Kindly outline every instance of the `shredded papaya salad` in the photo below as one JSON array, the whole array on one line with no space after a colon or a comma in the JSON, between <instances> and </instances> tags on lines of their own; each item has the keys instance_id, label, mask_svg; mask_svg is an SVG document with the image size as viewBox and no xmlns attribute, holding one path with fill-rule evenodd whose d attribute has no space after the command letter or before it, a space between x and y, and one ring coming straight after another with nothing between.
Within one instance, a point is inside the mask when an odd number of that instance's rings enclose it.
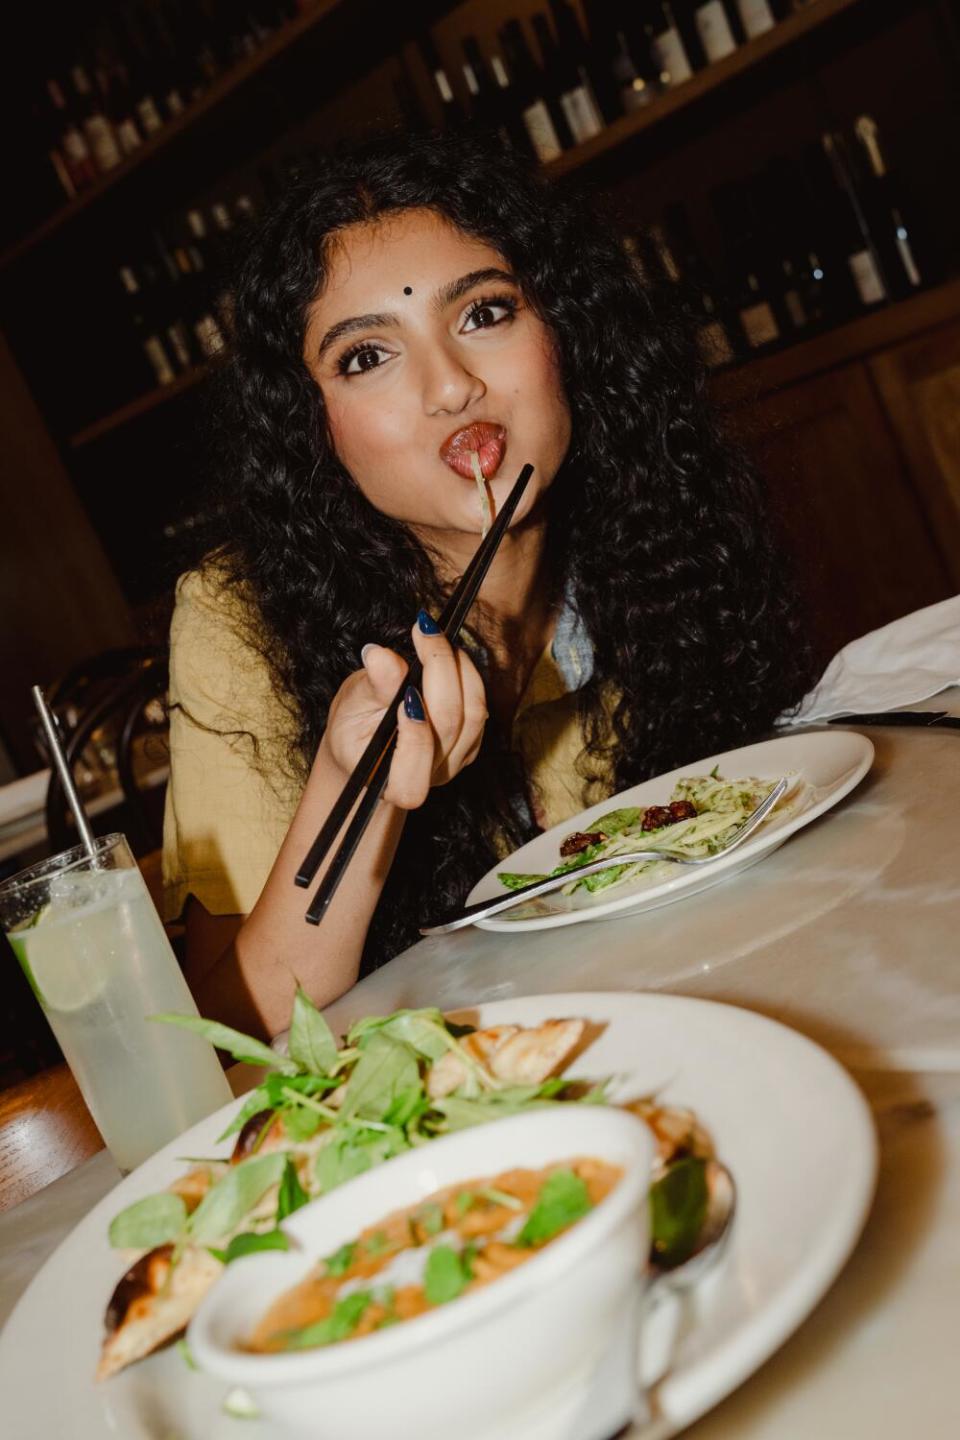
<instances>
[{"instance_id":1,"label":"shredded papaya salad","mask_svg":"<svg viewBox=\"0 0 960 1440\"><path fill-rule=\"evenodd\" d=\"M680 778L667 805L616 809L597 818L587 830L567 835L560 847L561 862L549 873L550 878L570 872L572 878L560 893L571 894L578 890L597 892L612 889L665 864L654 860L616 865L616 855L640 849L664 849L694 858L706 858L723 850L736 831L779 782L779 778L726 780L714 771L710 775ZM545 874L498 872L499 881L508 889L516 889L549 877ZM609 868L578 879L575 871L593 861L608 857L613 862Z\"/></svg>"}]
</instances>

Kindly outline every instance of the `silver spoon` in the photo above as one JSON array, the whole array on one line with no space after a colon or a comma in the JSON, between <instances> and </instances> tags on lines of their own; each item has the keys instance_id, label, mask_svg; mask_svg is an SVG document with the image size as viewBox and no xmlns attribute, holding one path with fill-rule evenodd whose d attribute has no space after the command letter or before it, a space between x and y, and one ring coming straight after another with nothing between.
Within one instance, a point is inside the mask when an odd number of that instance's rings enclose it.
<instances>
[{"instance_id":1,"label":"silver spoon","mask_svg":"<svg viewBox=\"0 0 960 1440\"><path fill-rule=\"evenodd\" d=\"M744 842L775 806L789 787L790 778L782 778L770 793L745 820L726 845L720 850L706 857L694 858L664 849L647 849L607 855L560 875L550 876L510 892L504 896L472 904L453 920L420 929L422 936L446 934L486 918L503 913L526 901L557 891L573 881L622 865L645 861L662 860L694 867L711 865Z\"/></svg>"}]
</instances>

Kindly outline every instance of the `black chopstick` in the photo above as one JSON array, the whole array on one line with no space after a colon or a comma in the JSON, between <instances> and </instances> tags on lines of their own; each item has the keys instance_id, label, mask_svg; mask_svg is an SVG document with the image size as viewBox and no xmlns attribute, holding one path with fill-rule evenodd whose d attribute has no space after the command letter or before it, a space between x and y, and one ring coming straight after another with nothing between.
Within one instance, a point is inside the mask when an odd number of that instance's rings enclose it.
<instances>
[{"instance_id":1,"label":"black chopstick","mask_svg":"<svg viewBox=\"0 0 960 1440\"><path fill-rule=\"evenodd\" d=\"M319 924L356 849L386 784L397 732L396 711L409 685L419 685L422 675L421 662L414 660L402 683L304 860L295 878L298 886L308 885L343 825L360 791L366 786L366 791L343 840L314 895L305 917L310 923ZM440 628L449 640L455 640L476 597L495 554L533 471L533 465L524 466L498 516L465 571L455 591L445 606L439 620Z\"/></svg>"}]
</instances>

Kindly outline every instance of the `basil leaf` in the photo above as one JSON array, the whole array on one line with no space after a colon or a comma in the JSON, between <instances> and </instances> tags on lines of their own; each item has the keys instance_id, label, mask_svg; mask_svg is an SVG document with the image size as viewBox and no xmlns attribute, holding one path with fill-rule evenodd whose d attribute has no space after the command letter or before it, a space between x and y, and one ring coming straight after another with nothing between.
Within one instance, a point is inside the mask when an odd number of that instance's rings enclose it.
<instances>
[{"instance_id":1,"label":"basil leaf","mask_svg":"<svg viewBox=\"0 0 960 1440\"><path fill-rule=\"evenodd\" d=\"M325 1274L329 1276L338 1277L344 1274L352 1265L356 1250L356 1242L350 1242L343 1245L324 1260Z\"/></svg>"},{"instance_id":2,"label":"basil leaf","mask_svg":"<svg viewBox=\"0 0 960 1440\"><path fill-rule=\"evenodd\" d=\"M190 1218L187 1227L191 1238L201 1244L215 1241L229 1234L252 1210L271 1186L280 1180L287 1158L283 1153L271 1153L263 1156L256 1156L232 1168L205 1196Z\"/></svg>"},{"instance_id":3,"label":"basil leaf","mask_svg":"<svg viewBox=\"0 0 960 1440\"><path fill-rule=\"evenodd\" d=\"M516 1240L517 1246L526 1248L544 1244L579 1219L592 1208L588 1188L584 1180L569 1169L561 1168L552 1172L541 1187L536 1203Z\"/></svg>"},{"instance_id":4,"label":"basil leaf","mask_svg":"<svg viewBox=\"0 0 960 1440\"><path fill-rule=\"evenodd\" d=\"M437 1305L446 1303L459 1295L468 1284L469 1274L458 1253L448 1245L438 1245L429 1253L424 1272L424 1289L426 1297L430 1304Z\"/></svg>"},{"instance_id":5,"label":"basil leaf","mask_svg":"<svg viewBox=\"0 0 960 1440\"><path fill-rule=\"evenodd\" d=\"M299 985L294 1000L288 1045L289 1057L307 1072L325 1075L336 1061L338 1049L335 1039L321 1013Z\"/></svg>"},{"instance_id":6,"label":"basil leaf","mask_svg":"<svg viewBox=\"0 0 960 1440\"><path fill-rule=\"evenodd\" d=\"M687 1157L670 1166L665 1174L650 1188L651 1229L651 1251L658 1264L668 1267L682 1263L693 1253L706 1218L709 1199L705 1161L692 1157Z\"/></svg>"},{"instance_id":7,"label":"basil leaf","mask_svg":"<svg viewBox=\"0 0 960 1440\"><path fill-rule=\"evenodd\" d=\"M436 1202L424 1205L416 1212L415 1217L416 1224L422 1229L427 1237L433 1237L440 1233L444 1224L443 1208Z\"/></svg>"},{"instance_id":8,"label":"basil leaf","mask_svg":"<svg viewBox=\"0 0 960 1440\"><path fill-rule=\"evenodd\" d=\"M187 1207L181 1195L162 1193L143 1198L120 1212L111 1222L108 1233L110 1244L116 1248L137 1248L150 1249L173 1240L181 1234L187 1219Z\"/></svg>"},{"instance_id":9,"label":"basil leaf","mask_svg":"<svg viewBox=\"0 0 960 1440\"><path fill-rule=\"evenodd\" d=\"M429 1101L421 1085L418 1081L417 1085L397 1095L383 1116L385 1123L402 1127L429 1108Z\"/></svg>"},{"instance_id":10,"label":"basil leaf","mask_svg":"<svg viewBox=\"0 0 960 1440\"><path fill-rule=\"evenodd\" d=\"M297 1106L291 1106L284 1114L284 1127L287 1135L292 1141L301 1143L311 1138L319 1128L323 1121L322 1117L313 1110Z\"/></svg>"},{"instance_id":11,"label":"basil leaf","mask_svg":"<svg viewBox=\"0 0 960 1440\"><path fill-rule=\"evenodd\" d=\"M298 1329L289 1331L283 1336L284 1348L290 1350L324 1346L348 1338L356 1329L366 1310L373 1301L371 1291L355 1291L337 1302L330 1316L320 1321Z\"/></svg>"},{"instance_id":12,"label":"basil leaf","mask_svg":"<svg viewBox=\"0 0 960 1440\"><path fill-rule=\"evenodd\" d=\"M256 1066L264 1066L285 1074L295 1074L298 1068L295 1062L278 1054L262 1042L222 1024L199 1017L169 1013L150 1015L148 1020L180 1026L203 1037L216 1047L227 1052L238 1061Z\"/></svg>"},{"instance_id":13,"label":"basil leaf","mask_svg":"<svg viewBox=\"0 0 960 1440\"><path fill-rule=\"evenodd\" d=\"M385 1131L348 1128L334 1136L320 1151L316 1161L315 1174L324 1194L347 1180L408 1149L409 1143L404 1132L395 1127Z\"/></svg>"},{"instance_id":14,"label":"basil leaf","mask_svg":"<svg viewBox=\"0 0 960 1440\"><path fill-rule=\"evenodd\" d=\"M536 1098L536 1087L532 1098L521 1097L514 1099L504 1098L505 1092L496 1092L477 1098L453 1095L431 1102L431 1110L440 1114L445 1122L440 1128L445 1131L454 1131L530 1110L555 1106L564 1102Z\"/></svg>"},{"instance_id":15,"label":"basil leaf","mask_svg":"<svg viewBox=\"0 0 960 1440\"><path fill-rule=\"evenodd\" d=\"M308 1202L309 1196L300 1183L296 1168L290 1156L288 1155L281 1180L278 1200L277 1217L278 1223Z\"/></svg>"},{"instance_id":16,"label":"basil leaf","mask_svg":"<svg viewBox=\"0 0 960 1440\"><path fill-rule=\"evenodd\" d=\"M232 1238L224 1254L224 1263L228 1263L245 1255L267 1250L281 1250L285 1251L289 1249L289 1239L283 1231L275 1229L264 1233L244 1232Z\"/></svg>"},{"instance_id":17,"label":"basil leaf","mask_svg":"<svg viewBox=\"0 0 960 1440\"><path fill-rule=\"evenodd\" d=\"M357 1116L380 1121L400 1095L421 1083L416 1053L405 1043L380 1032L374 1032L365 1043L360 1057L350 1077L340 1109L341 1118L347 1120Z\"/></svg>"}]
</instances>

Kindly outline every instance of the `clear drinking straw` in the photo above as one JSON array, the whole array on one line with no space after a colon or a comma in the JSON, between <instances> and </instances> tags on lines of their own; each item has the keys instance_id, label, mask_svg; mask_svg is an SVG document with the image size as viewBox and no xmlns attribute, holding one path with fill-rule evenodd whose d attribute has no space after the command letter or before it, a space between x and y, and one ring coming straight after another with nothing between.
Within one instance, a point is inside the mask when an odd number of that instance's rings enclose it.
<instances>
[{"instance_id":1,"label":"clear drinking straw","mask_svg":"<svg viewBox=\"0 0 960 1440\"><path fill-rule=\"evenodd\" d=\"M46 735L51 756L58 771L63 789L73 814L81 841L91 859L96 862L97 854L95 841L74 782L73 776L63 748L55 719L47 704L41 688L35 685L32 689L32 695Z\"/></svg>"}]
</instances>

